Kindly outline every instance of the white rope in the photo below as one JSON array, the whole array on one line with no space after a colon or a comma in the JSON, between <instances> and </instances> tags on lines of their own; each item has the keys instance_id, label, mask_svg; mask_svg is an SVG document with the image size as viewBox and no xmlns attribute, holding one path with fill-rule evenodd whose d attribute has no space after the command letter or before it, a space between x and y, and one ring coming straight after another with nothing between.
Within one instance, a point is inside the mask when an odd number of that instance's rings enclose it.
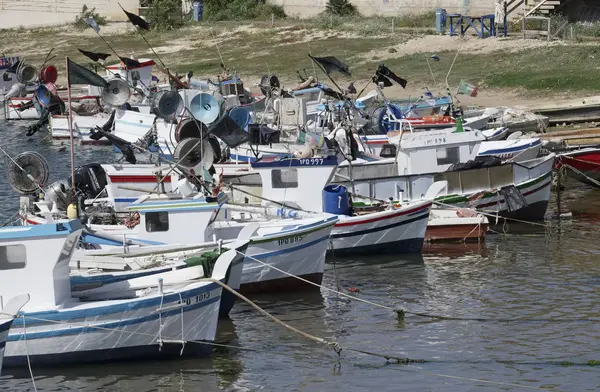
<instances>
[{"instance_id":1,"label":"white rope","mask_svg":"<svg viewBox=\"0 0 600 392\"><path fill-rule=\"evenodd\" d=\"M286 275L297 279L303 282L314 286L337 294L351 299L378 307L397 312L401 310L395 309L391 307L373 302L360 298L350 295L344 293L315 283L280 269L274 266L263 262L259 260L252 256L248 255L236 250L240 254L250 259L281 273Z\"/></svg>"},{"instance_id":2,"label":"white rope","mask_svg":"<svg viewBox=\"0 0 600 392\"><path fill-rule=\"evenodd\" d=\"M37 392L37 388L35 382L34 376L32 370L30 358L28 350L27 338L27 334L25 318L23 318L23 322L24 340L25 350L27 361L28 367L34 390L35 391Z\"/></svg>"}]
</instances>

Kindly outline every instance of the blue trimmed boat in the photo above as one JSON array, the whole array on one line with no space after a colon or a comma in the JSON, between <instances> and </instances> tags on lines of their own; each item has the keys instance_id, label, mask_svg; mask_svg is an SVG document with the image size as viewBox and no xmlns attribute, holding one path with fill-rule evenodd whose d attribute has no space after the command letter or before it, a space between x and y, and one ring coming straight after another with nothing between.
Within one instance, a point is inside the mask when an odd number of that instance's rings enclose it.
<instances>
[{"instance_id":1,"label":"blue trimmed boat","mask_svg":"<svg viewBox=\"0 0 600 392\"><path fill-rule=\"evenodd\" d=\"M0 247L3 257L0 261L0 297L13 296L16 292L27 291L31 298L11 327L7 341L3 366L25 366L29 358L32 365L58 365L131 359L164 358L186 356L209 356L212 350L211 342L215 339L222 289L216 281L225 282L228 274L235 273L230 266L236 255L235 249L221 254L212 266L200 265L114 283L72 294L69 276L69 262L77 246L82 230L82 224L77 220L33 226L0 228Z\"/></svg>"}]
</instances>

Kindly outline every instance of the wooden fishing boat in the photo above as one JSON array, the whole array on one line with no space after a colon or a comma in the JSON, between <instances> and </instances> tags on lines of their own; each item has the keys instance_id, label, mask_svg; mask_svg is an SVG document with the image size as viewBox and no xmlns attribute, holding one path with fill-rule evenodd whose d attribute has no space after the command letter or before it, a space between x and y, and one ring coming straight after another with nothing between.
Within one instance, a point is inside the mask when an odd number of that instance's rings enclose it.
<instances>
[{"instance_id":1,"label":"wooden fishing boat","mask_svg":"<svg viewBox=\"0 0 600 392\"><path fill-rule=\"evenodd\" d=\"M1 246L13 248L14 263L0 274L0 296L11 296L18 292L28 291L31 298L11 327L5 351L3 366L49 365L54 366L128 359L171 358L185 356L209 356L212 350L209 344L185 344L190 341L213 342L215 338L222 290L221 286L207 278L222 282L226 280L235 251L225 253L218 258L210 275L200 266L115 283L72 295L69 277L69 263L80 237L83 225L77 220L40 225L0 229Z\"/></svg>"},{"instance_id":2,"label":"wooden fishing boat","mask_svg":"<svg viewBox=\"0 0 600 392\"><path fill-rule=\"evenodd\" d=\"M600 187L600 148L594 147L584 148L561 153L558 155L556 164L557 168L566 167L570 169L569 175L586 184L591 185L596 187Z\"/></svg>"}]
</instances>

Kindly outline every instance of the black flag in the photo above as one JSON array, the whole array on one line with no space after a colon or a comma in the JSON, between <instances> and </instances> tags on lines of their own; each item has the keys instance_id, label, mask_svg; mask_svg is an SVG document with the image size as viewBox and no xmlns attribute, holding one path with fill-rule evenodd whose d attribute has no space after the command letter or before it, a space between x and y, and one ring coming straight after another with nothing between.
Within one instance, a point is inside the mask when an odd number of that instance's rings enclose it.
<instances>
[{"instance_id":1,"label":"black flag","mask_svg":"<svg viewBox=\"0 0 600 392\"><path fill-rule=\"evenodd\" d=\"M141 67L141 64L136 60L130 58L122 57L119 56L119 58L127 68L136 68Z\"/></svg>"},{"instance_id":2,"label":"black flag","mask_svg":"<svg viewBox=\"0 0 600 392\"><path fill-rule=\"evenodd\" d=\"M234 148L250 140L250 136L248 132L244 131L229 115L226 115L221 117L218 121L212 124L209 129L209 132L223 141L229 148Z\"/></svg>"},{"instance_id":3,"label":"black flag","mask_svg":"<svg viewBox=\"0 0 600 392\"><path fill-rule=\"evenodd\" d=\"M123 9L123 10L131 22L134 26L137 26L145 30L149 30L151 28L150 27L149 23L139 16L129 12Z\"/></svg>"},{"instance_id":4,"label":"black flag","mask_svg":"<svg viewBox=\"0 0 600 392\"><path fill-rule=\"evenodd\" d=\"M393 72L387 67L383 64L380 64L373 79L375 83L383 82L384 86L389 87L393 85L389 79L391 79L399 84L404 88L405 88L407 84L407 80L401 78Z\"/></svg>"},{"instance_id":5,"label":"black flag","mask_svg":"<svg viewBox=\"0 0 600 392\"><path fill-rule=\"evenodd\" d=\"M348 66L338 59L332 56L322 57L314 57L310 55L308 56L323 69L328 76L333 72L339 72L351 78L351 74L348 68Z\"/></svg>"},{"instance_id":6,"label":"black flag","mask_svg":"<svg viewBox=\"0 0 600 392\"><path fill-rule=\"evenodd\" d=\"M106 60L110 55L110 54L92 52L90 51L86 51L78 48L78 49L83 55L87 57L91 60L97 62Z\"/></svg>"},{"instance_id":7,"label":"black flag","mask_svg":"<svg viewBox=\"0 0 600 392\"><path fill-rule=\"evenodd\" d=\"M67 57L67 70L69 85L80 84L87 85L91 85L104 88L108 85L107 81L97 74L73 62Z\"/></svg>"}]
</instances>

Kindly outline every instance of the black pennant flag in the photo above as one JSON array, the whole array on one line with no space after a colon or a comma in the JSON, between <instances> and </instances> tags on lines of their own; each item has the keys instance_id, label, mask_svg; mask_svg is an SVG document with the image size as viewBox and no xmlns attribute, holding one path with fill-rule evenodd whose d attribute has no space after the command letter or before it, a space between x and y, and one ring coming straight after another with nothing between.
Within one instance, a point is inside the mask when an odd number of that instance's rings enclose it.
<instances>
[{"instance_id":1,"label":"black pennant flag","mask_svg":"<svg viewBox=\"0 0 600 392\"><path fill-rule=\"evenodd\" d=\"M107 87L107 81L97 74L73 62L67 57L67 70L69 85L81 84L84 85L91 85L99 87Z\"/></svg>"},{"instance_id":2,"label":"black pennant flag","mask_svg":"<svg viewBox=\"0 0 600 392\"><path fill-rule=\"evenodd\" d=\"M150 27L149 23L139 16L135 14L128 12L127 11L123 9L123 10L131 22L134 26L137 26L145 30L149 30L151 28Z\"/></svg>"},{"instance_id":3,"label":"black pennant flag","mask_svg":"<svg viewBox=\"0 0 600 392\"><path fill-rule=\"evenodd\" d=\"M122 57L119 56L119 58L127 68L137 68L141 67L141 64L136 60L130 58Z\"/></svg>"},{"instance_id":4,"label":"black pennant flag","mask_svg":"<svg viewBox=\"0 0 600 392\"><path fill-rule=\"evenodd\" d=\"M83 50L78 48L79 51L85 56L91 60L97 62L106 60L110 55L111 54L99 53Z\"/></svg>"},{"instance_id":5,"label":"black pennant flag","mask_svg":"<svg viewBox=\"0 0 600 392\"><path fill-rule=\"evenodd\" d=\"M351 78L351 74L349 70L347 65L340 60L332 56L320 57L314 57L310 55L308 56L316 63L323 68L327 75L329 75L333 72L338 72L343 74Z\"/></svg>"},{"instance_id":6,"label":"black pennant flag","mask_svg":"<svg viewBox=\"0 0 600 392\"><path fill-rule=\"evenodd\" d=\"M383 83L385 87L389 87L393 85L390 79L396 82L404 88L405 88L407 84L407 80L400 77L393 72L387 67L384 64L380 64L373 79L374 83Z\"/></svg>"}]
</instances>

